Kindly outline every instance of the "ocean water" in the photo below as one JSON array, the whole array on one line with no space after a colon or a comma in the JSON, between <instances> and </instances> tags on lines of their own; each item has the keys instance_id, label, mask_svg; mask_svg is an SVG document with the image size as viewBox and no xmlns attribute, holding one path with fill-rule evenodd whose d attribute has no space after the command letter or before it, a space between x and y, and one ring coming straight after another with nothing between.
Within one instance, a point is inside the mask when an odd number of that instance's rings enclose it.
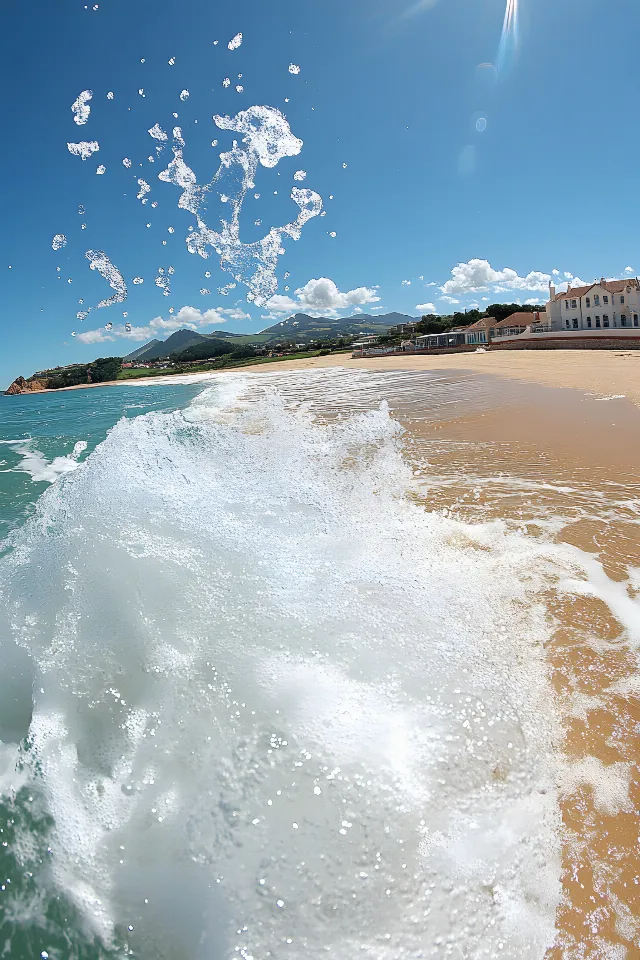
<instances>
[{"instance_id":1,"label":"ocean water","mask_svg":"<svg viewBox=\"0 0 640 960\"><path fill-rule=\"evenodd\" d=\"M437 484L430 494L428 462L418 471L407 454L407 437L384 395L411 402L406 380L340 372L232 375L198 384L160 384L3 399L0 403L2 546L0 567L0 956L13 960L136 957L142 960L243 960L471 958L542 958L554 941L556 910L561 900L560 820L555 751L559 728L544 652L551 628L539 596L568 569L564 550L499 521L466 523L439 509ZM451 383L423 377L432 412L452 399Z\"/></svg>"}]
</instances>

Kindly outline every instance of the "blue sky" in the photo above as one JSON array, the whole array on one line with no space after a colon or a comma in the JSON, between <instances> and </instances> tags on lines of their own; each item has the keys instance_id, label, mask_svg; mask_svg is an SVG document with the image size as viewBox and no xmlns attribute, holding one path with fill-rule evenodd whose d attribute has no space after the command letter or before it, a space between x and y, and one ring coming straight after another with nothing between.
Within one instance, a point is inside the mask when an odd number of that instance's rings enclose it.
<instances>
[{"instance_id":1,"label":"blue sky","mask_svg":"<svg viewBox=\"0 0 640 960\"><path fill-rule=\"evenodd\" d=\"M99 0L97 9L78 0L5 5L2 15L3 127L0 254L3 328L0 384L43 366L129 352L150 335L166 336L176 324L254 332L297 309L331 315L394 310L414 315L432 303L437 313L500 300L543 300L547 278L620 276L640 268L635 209L640 132L635 119L639 69L635 46L636 1L519 0L519 37L509 36L503 63L498 62L506 0L443 0L404 4L398 0L326 0L217 3L194 0ZM171 126L180 125L185 142L184 157L202 185L210 180L234 135L215 127L213 114L232 116L256 104L280 109L304 147L272 168L260 166L241 210L241 239L252 242L297 216L290 189L297 185L320 193L326 214L307 221L297 242L286 237L276 270L278 293L267 305L248 304L246 285L219 294L231 280L215 253L206 260L187 252L185 241L195 216L178 206L179 189L157 179L171 158ZM114 293L85 257L87 250L103 250L126 282L128 299L78 320L75 315ZM93 91L89 121L77 125L70 107L83 90ZM97 141L101 149L85 161L68 153L67 142ZM159 143L146 132L157 123L170 135L163 156L148 162ZM159 268L173 267L170 297L154 283ZM145 205L137 197L139 177L152 187ZM64 249L51 249L56 234L67 237ZM243 44L229 51L228 42L241 31ZM297 170L306 171L305 181L293 181Z\"/></svg>"}]
</instances>

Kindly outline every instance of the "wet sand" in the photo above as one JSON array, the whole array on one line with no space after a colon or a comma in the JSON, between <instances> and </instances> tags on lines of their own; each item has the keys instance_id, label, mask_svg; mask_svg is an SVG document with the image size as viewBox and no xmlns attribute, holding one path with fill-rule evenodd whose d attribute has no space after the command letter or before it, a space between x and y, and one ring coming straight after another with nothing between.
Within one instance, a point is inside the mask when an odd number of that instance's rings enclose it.
<instances>
[{"instance_id":1,"label":"wet sand","mask_svg":"<svg viewBox=\"0 0 640 960\"><path fill-rule=\"evenodd\" d=\"M563 825L563 884L565 900L557 916L558 939L547 960L640 957L640 869L638 819L640 804L640 678L638 674L637 637L617 616L640 589L640 411L627 399L599 400L580 391L505 382L481 375L474 382L481 403L471 412L442 408L438 420L423 416L418 404L395 410L407 427L407 454L425 474L425 504L472 522L499 520L532 536L576 547L595 561L595 579L602 583L602 596L577 595L553 584L541 598L552 631L547 656L562 719L562 747L567 765L560 777ZM563 366L550 364L554 377Z\"/></svg>"},{"instance_id":2,"label":"wet sand","mask_svg":"<svg viewBox=\"0 0 640 960\"><path fill-rule=\"evenodd\" d=\"M502 351L432 356L401 354L379 357L353 359L347 354L287 361L269 367L274 373L287 369L313 369L340 366L350 369L357 368L380 371L403 370L454 370L477 373L484 373L503 378L532 382L552 387L581 389L603 395L623 394L640 405L640 351L614 351L581 350L533 351Z\"/></svg>"}]
</instances>

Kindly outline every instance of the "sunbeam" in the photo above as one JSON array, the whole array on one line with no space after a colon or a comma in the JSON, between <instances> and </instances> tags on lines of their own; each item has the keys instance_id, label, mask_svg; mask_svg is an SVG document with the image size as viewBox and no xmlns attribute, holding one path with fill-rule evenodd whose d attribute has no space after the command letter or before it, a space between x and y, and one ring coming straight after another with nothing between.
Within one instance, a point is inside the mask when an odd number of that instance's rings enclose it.
<instances>
[{"instance_id":1,"label":"sunbeam","mask_svg":"<svg viewBox=\"0 0 640 960\"><path fill-rule=\"evenodd\" d=\"M498 57L498 68L501 73L508 68L516 52L519 41L519 17L518 0L507 0L507 2Z\"/></svg>"}]
</instances>

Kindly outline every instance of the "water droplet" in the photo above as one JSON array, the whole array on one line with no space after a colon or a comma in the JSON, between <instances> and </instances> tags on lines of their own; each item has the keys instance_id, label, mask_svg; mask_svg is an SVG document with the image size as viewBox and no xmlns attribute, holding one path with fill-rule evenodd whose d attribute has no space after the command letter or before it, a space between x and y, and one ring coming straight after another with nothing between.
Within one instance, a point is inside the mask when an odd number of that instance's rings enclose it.
<instances>
[{"instance_id":1,"label":"water droplet","mask_svg":"<svg viewBox=\"0 0 640 960\"><path fill-rule=\"evenodd\" d=\"M289 73L293 75L298 75L300 72L300 68L298 65L291 63L289 66Z\"/></svg>"},{"instance_id":2,"label":"water droplet","mask_svg":"<svg viewBox=\"0 0 640 960\"><path fill-rule=\"evenodd\" d=\"M183 102L187 100L189 98L190 94L188 90L187 89L183 89L180 94L180 98Z\"/></svg>"}]
</instances>

